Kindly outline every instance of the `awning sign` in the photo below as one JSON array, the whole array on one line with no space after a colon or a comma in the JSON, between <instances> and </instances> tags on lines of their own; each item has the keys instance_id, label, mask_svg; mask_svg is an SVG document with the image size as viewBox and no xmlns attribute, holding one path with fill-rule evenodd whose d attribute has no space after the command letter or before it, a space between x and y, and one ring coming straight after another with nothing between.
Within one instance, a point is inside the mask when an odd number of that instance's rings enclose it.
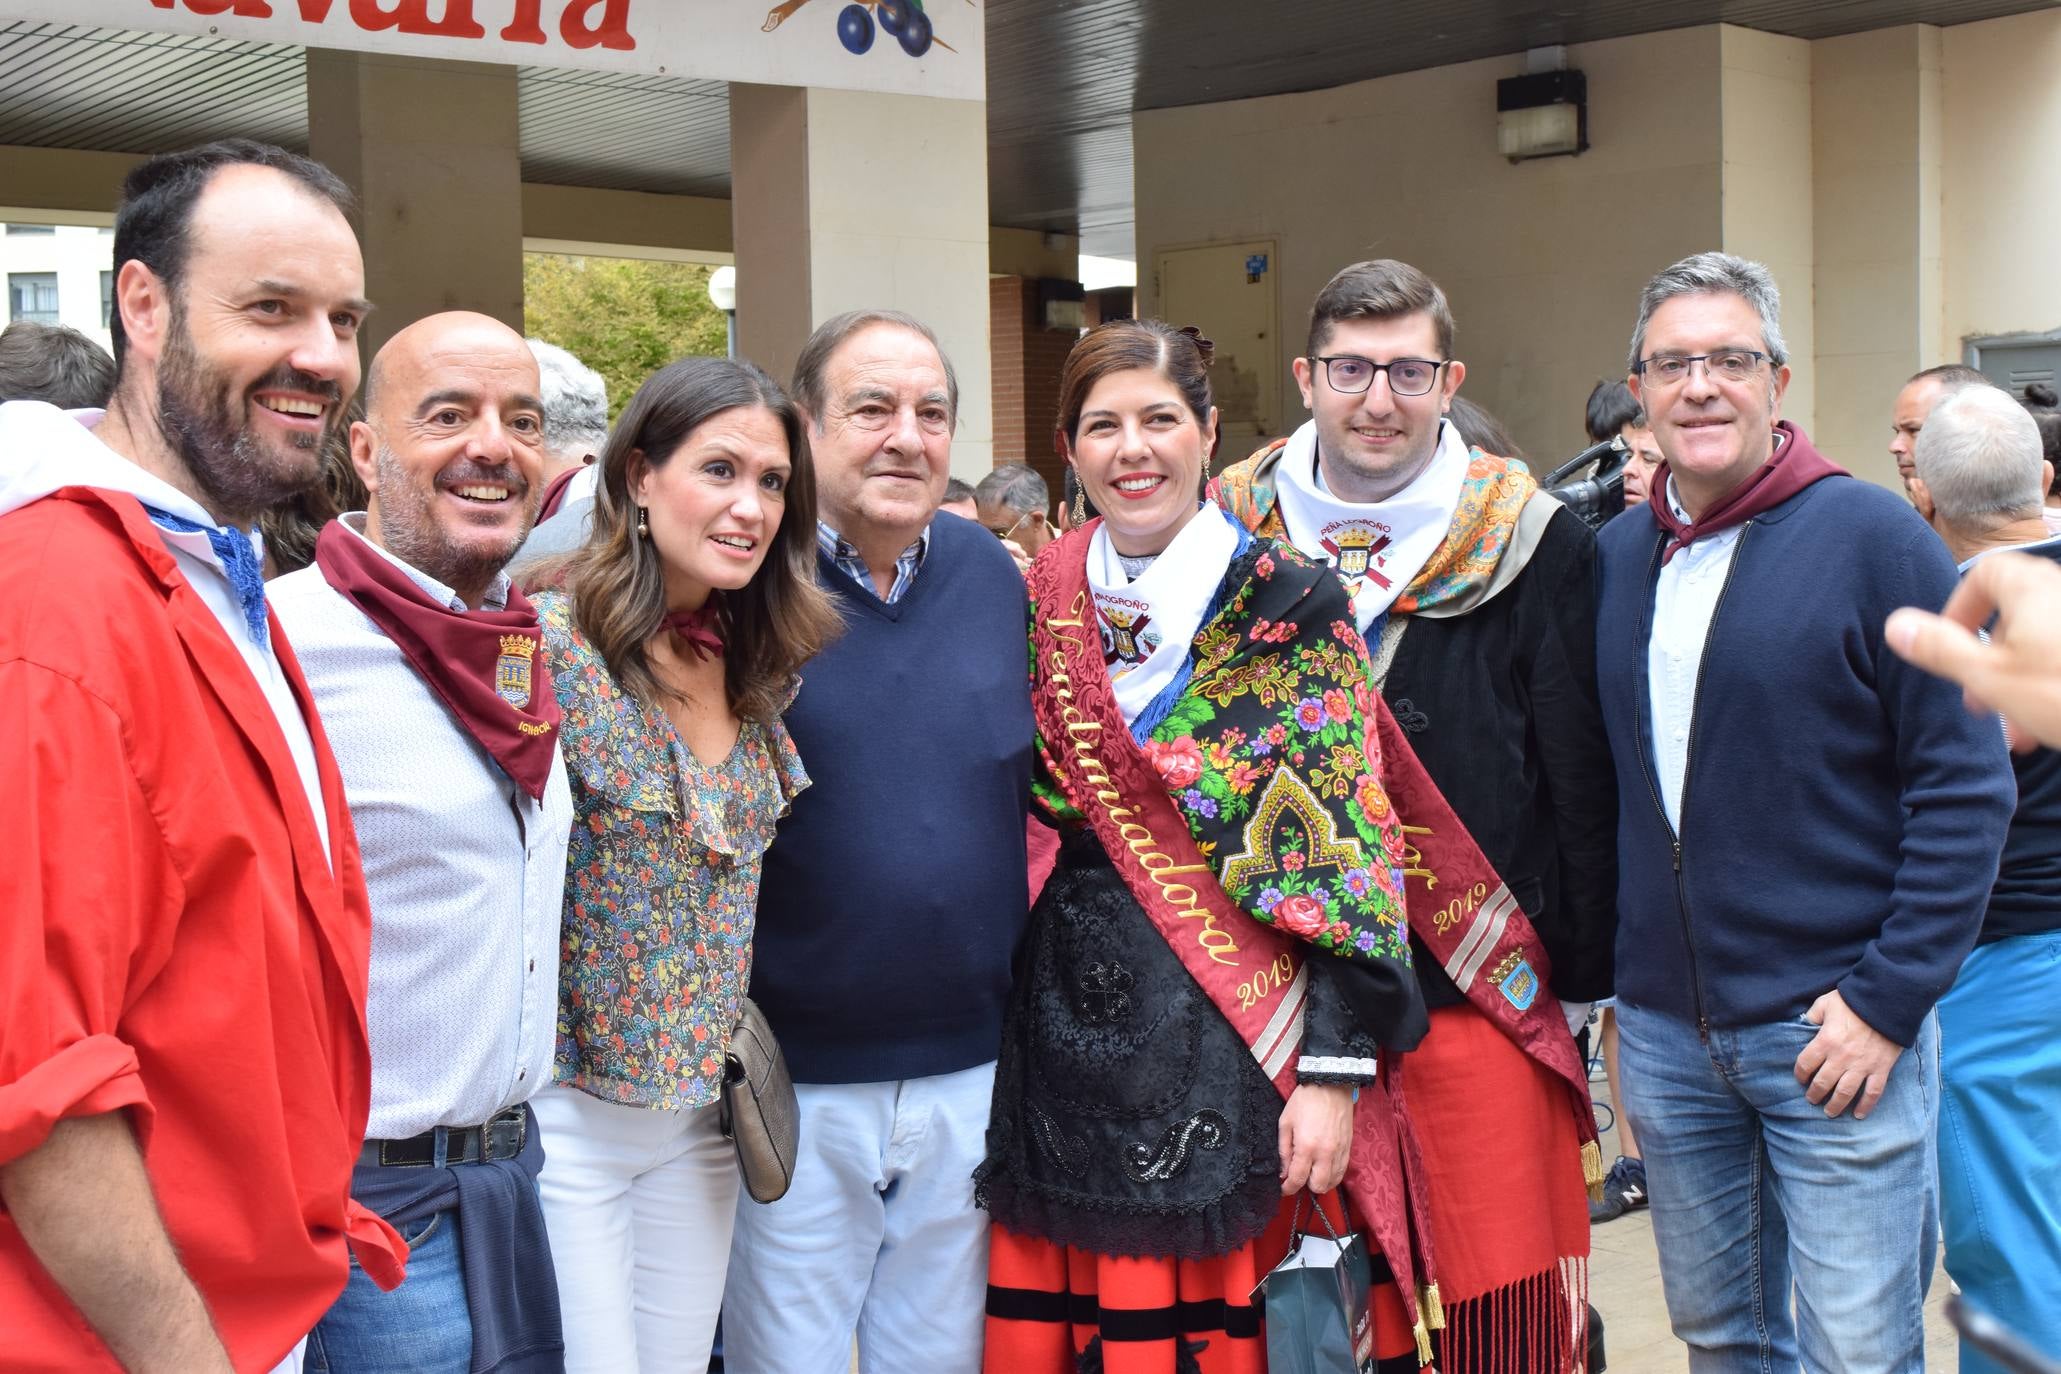
<instances>
[{"instance_id":1,"label":"awning sign","mask_svg":"<svg viewBox=\"0 0 2061 1374\"><path fill-rule=\"evenodd\" d=\"M0 0L0 16L79 25L204 35L370 52L521 65L568 67L793 86L813 86L970 99L984 99L984 11L975 0L549 0Z\"/></svg>"}]
</instances>

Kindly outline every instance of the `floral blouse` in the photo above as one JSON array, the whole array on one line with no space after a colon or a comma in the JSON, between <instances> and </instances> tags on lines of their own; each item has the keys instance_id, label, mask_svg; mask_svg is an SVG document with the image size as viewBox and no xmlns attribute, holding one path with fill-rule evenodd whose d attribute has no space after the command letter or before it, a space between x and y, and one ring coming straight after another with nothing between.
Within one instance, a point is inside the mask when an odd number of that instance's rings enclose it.
<instances>
[{"instance_id":1,"label":"floral blouse","mask_svg":"<svg viewBox=\"0 0 2061 1374\"><path fill-rule=\"evenodd\" d=\"M698 1108L716 1101L728 1043L748 983L762 856L774 837L775 824L809 780L784 726L746 721L731 755L715 766L704 765L681 743L663 712L647 708L616 685L601 657L573 625L570 596L550 590L535 597L563 721L560 733L575 805L563 915L555 1079L608 1101L667 1109Z\"/></svg>"}]
</instances>

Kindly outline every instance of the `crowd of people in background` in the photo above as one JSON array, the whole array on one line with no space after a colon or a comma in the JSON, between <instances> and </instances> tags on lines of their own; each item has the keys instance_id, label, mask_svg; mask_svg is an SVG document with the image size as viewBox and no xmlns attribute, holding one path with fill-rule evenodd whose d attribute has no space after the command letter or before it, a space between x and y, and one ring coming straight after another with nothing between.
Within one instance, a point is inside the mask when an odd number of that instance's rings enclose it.
<instances>
[{"instance_id":1,"label":"crowd of people in background","mask_svg":"<svg viewBox=\"0 0 2061 1374\"><path fill-rule=\"evenodd\" d=\"M1660 266L1635 304L1624 375L1588 395L1584 428L1621 471L1622 513L1590 523L1547 491L1494 417L1466 399L1461 327L1436 281L1393 259L1346 265L1316 295L1294 377L1310 420L1251 454L1222 454L1207 328L1122 318L1084 332L1059 379L1060 500L1026 463L951 477L960 382L935 332L895 309L850 311L817 327L784 384L744 359L681 358L647 377L613 417L603 379L564 350L469 311L410 320L361 360L368 297L347 188L322 165L234 140L142 162L116 220L112 358L74 331L17 323L0 349L0 822L19 855L0 901L0 1322L7 1368L393 1374L711 1369L782 1374L1259 1374L1269 1366L1265 1282L1313 1225L1361 1236L1369 1280L1356 1360L1379 1372L1604 1369L1608 1349L1589 1295L1590 1228L1650 1209L1668 1315L1694 1370L1920 1371L1934 1263L2030 1351L2061 1359L2061 760L2061 514L2061 409L1955 364L1912 376L1887 417L1904 494L1855 479L1781 412L1793 370L1768 269L1715 251ZM770 1028L792 1079L797 1146L770 1201L741 1182L733 1039ZM1605 1163L1589 1093L1591 1036L1617 1110L1618 1159ZM1962 1370L2006 1369L1989 1345L1963 1344Z\"/></svg>"}]
</instances>

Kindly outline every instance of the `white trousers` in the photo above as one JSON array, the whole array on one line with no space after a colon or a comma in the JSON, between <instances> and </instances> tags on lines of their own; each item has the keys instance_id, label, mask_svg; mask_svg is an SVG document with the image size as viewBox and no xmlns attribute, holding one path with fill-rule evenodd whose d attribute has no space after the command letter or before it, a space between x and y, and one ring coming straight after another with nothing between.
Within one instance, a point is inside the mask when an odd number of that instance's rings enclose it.
<instances>
[{"instance_id":1,"label":"white trousers","mask_svg":"<svg viewBox=\"0 0 2061 1374\"><path fill-rule=\"evenodd\" d=\"M717 1106L682 1112L612 1104L572 1088L552 1085L532 1100L547 1157L538 1183L560 1292L568 1374L705 1374L721 1306L739 1183L733 1145L719 1133Z\"/></svg>"},{"instance_id":2,"label":"white trousers","mask_svg":"<svg viewBox=\"0 0 2061 1374\"><path fill-rule=\"evenodd\" d=\"M987 1269L987 1219L973 1204L972 1171L982 1158L996 1067L991 1063L948 1075L875 1084L796 1085L802 1126L794 1185L783 1199L767 1206L740 1197L724 1315L725 1365L730 1374L848 1374L856 1336L859 1374L977 1374L981 1364Z\"/></svg>"}]
</instances>

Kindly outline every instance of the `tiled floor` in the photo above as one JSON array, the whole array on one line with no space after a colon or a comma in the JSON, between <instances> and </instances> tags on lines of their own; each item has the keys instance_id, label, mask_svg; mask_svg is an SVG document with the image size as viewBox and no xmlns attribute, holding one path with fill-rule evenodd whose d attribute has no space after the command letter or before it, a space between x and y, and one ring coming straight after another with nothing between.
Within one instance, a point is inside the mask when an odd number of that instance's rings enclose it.
<instances>
[{"instance_id":1,"label":"tiled floor","mask_svg":"<svg viewBox=\"0 0 2061 1374\"><path fill-rule=\"evenodd\" d=\"M1606 1350L1609 1374L1674 1374L1687 1368L1686 1350L1670 1333L1648 1209L1643 1209L1596 1227L1592 1233L1591 1300L1603 1316L1606 1327ZM1950 1372L1957 1367L1956 1341L1940 1310L1949 1287L1944 1272L1936 1270L1927 1307L1927 1370ZM1613 1160L1620 1149L1614 1128L1603 1136L1603 1158ZM1608 1089L1599 1070L1592 1088L1598 1101L1608 1102Z\"/></svg>"}]
</instances>

